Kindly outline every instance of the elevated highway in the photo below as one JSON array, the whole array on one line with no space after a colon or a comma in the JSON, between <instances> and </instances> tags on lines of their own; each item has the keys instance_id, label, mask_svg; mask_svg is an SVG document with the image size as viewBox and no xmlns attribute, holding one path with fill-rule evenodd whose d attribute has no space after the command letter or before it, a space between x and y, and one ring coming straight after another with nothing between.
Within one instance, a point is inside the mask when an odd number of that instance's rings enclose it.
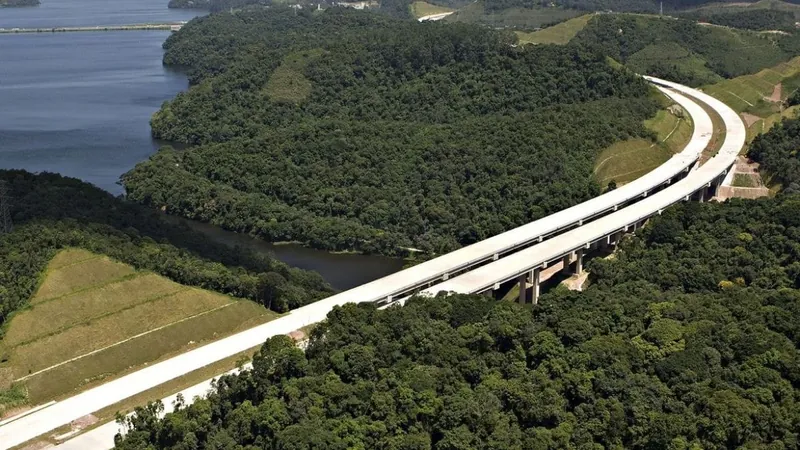
<instances>
[{"instance_id":1,"label":"elevated highway","mask_svg":"<svg viewBox=\"0 0 800 450\"><path fill-rule=\"evenodd\" d=\"M489 267L498 268L497 264L514 255L505 256L520 250L532 253L525 248L537 248L537 255L542 249L541 245L559 236L575 227L584 232L586 226L611 217L619 217L623 211L638 210L640 203L648 201L647 211L653 210L653 198L664 199L663 192L670 192L683 181L675 181L685 175L692 180L691 187L699 180L698 173L709 174L711 182L725 170L699 170L688 172L710 140L712 126L707 114L689 99L674 93L668 93L689 112L695 123L692 139L686 149L652 172L632 183L576 206L397 273L297 309L278 319L193 350L111 381L20 418L0 427L0 450L11 448L77 419L212 363L255 346L272 336L289 333L310 324L322 321L333 307L347 303L390 302L444 281L465 280L460 273L474 269L487 273ZM735 124L729 125L720 102L708 103L722 115L728 129L726 145L730 139L736 140ZM517 265L502 266L503 275L518 276ZM548 252L563 254L563 239ZM611 223L607 220L595 230L609 230ZM701 96L699 92L683 87L692 95ZM625 214L625 220L629 220L638 214ZM654 191L673 184L655 195ZM460 287L452 284L453 291L459 291ZM636 206L623 208L637 200ZM587 241L582 237L579 246Z\"/></svg>"},{"instance_id":2,"label":"elevated highway","mask_svg":"<svg viewBox=\"0 0 800 450\"><path fill-rule=\"evenodd\" d=\"M608 243L618 240L621 234L635 227L651 216L658 215L668 206L695 196L701 201L720 185L729 172L745 142L746 129L737 113L718 100L701 92L659 79L646 77L652 82L693 95L717 111L725 123L726 133L725 141L717 154L696 170L669 188L659 192L639 202L633 207L627 208L508 256L502 259L433 286L422 292L427 295L434 295L440 292L477 293L498 289L500 284L517 278L520 284L520 301L524 303L527 286L531 285L531 298L535 304L538 300L541 271L554 261L563 260L565 267L569 265L574 254L576 262L576 272L581 272L583 253L595 243L604 241Z\"/></svg>"}]
</instances>

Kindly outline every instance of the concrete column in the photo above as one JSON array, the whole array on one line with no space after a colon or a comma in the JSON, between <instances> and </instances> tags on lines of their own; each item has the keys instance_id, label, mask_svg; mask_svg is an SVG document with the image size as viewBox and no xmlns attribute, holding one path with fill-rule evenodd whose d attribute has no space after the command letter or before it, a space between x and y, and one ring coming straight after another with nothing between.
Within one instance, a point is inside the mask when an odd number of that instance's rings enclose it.
<instances>
[{"instance_id":1,"label":"concrete column","mask_svg":"<svg viewBox=\"0 0 800 450\"><path fill-rule=\"evenodd\" d=\"M702 188L698 191L698 200L700 203L704 202L705 198L705 188L706 187Z\"/></svg>"},{"instance_id":2,"label":"concrete column","mask_svg":"<svg viewBox=\"0 0 800 450\"><path fill-rule=\"evenodd\" d=\"M576 253L576 266L575 273L578 275L582 274L583 270L583 250L578 250Z\"/></svg>"},{"instance_id":3,"label":"concrete column","mask_svg":"<svg viewBox=\"0 0 800 450\"><path fill-rule=\"evenodd\" d=\"M532 288L531 286L532 296L532 304L538 304L538 300L540 291L540 270L541 269L537 268L532 271L531 276L531 280Z\"/></svg>"},{"instance_id":4,"label":"concrete column","mask_svg":"<svg viewBox=\"0 0 800 450\"><path fill-rule=\"evenodd\" d=\"M518 280L519 282L519 293L518 302L521 304L525 304L526 300L527 282L527 274L520 275Z\"/></svg>"},{"instance_id":5,"label":"concrete column","mask_svg":"<svg viewBox=\"0 0 800 450\"><path fill-rule=\"evenodd\" d=\"M570 270L571 254L568 254L563 257L563 265L562 272L566 274L570 272Z\"/></svg>"}]
</instances>

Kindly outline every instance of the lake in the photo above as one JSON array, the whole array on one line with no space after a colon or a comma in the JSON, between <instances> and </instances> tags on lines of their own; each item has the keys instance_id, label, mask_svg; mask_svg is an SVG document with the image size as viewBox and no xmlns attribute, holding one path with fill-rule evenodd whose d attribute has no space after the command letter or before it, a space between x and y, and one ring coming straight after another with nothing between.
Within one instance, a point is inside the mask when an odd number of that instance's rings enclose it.
<instances>
[{"instance_id":1,"label":"lake","mask_svg":"<svg viewBox=\"0 0 800 450\"><path fill-rule=\"evenodd\" d=\"M123 194L123 189L118 183L120 176L154 152L160 144L151 138L149 120L162 103L188 87L185 75L162 67L162 44L171 32L165 31L119 31L0 35L0 168L18 168L35 172L48 171L82 179L114 194ZM167 0L112 1L108 0L43 0L38 8L0 8L0 28L111 25L187 21L204 12L167 9ZM260 251L268 252L293 266L319 271L335 288L346 289L399 270L402 260L360 255L334 255L297 246L275 246L221 230L197 225L212 239L250 245Z\"/></svg>"}]
</instances>

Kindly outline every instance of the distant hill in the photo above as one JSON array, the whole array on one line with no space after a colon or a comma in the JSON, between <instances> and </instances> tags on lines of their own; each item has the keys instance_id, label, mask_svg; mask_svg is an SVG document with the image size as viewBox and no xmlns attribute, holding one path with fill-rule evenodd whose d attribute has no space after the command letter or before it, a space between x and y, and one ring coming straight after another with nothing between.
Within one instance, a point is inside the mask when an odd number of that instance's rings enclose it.
<instances>
[{"instance_id":1,"label":"distant hill","mask_svg":"<svg viewBox=\"0 0 800 450\"><path fill-rule=\"evenodd\" d=\"M168 6L169 8L186 9L210 9L211 0L170 0Z\"/></svg>"},{"instance_id":2,"label":"distant hill","mask_svg":"<svg viewBox=\"0 0 800 450\"><path fill-rule=\"evenodd\" d=\"M601 14L595 16L577 36L570 42L587 50L604 54L626 65L638 73L654 75L694 86L718 82L724 78L731 78L750 73L787 61L796 54L800 44L799 36L770 33L759 33L716 26L703 26L689 20L653 16L626 14Z\"/></svg>"},{"instance_id":3,"label":"distant hill","mask_svg":"<svg viewBox=\"0 0 800 450\"><path fill-rule=\"evenodd\" d=\"M0 0L0 7L18 7L33 6L37 6L40 4L40 0Z\"/></svg>"}]
</instances>

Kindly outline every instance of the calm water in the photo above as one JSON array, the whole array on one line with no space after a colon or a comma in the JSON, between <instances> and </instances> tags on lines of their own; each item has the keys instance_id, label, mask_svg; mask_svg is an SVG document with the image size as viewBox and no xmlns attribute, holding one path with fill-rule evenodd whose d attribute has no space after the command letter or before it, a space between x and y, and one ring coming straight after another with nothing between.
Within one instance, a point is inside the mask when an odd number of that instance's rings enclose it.
<instances>
[{"instance_id":1,"label":"calm water","mask_svg":"<svg viewBox=\"0 0 800 450\"><path fill-rule=\"evenodd\" d=\"M167 8L168 0L41 0L41 6L29 8L6 8L0 9L0 28L26 28L114 25L146 23L161 23L181 21L187 21L203 12L191 10L171 10Z\"/></svg>"},{"instance_id":2,"label":"calm water","mask_svg":"<svg viewBox=\"0 0 800 450\"><path fill-rule=\"evenodd\" d=\"M161 46L170 32L152 31L122 31L77 33L0 35L0 168L21 168L36 172L49 171L83 179L115 194L124 192L118 181L120 176L153 153L159 145L150 138L149 118L163 103L188 87L185 76L164 68L161 63L163 54ZM110 25L165 22L189 20L200 12L169 10L165 0L43 0L41 6L32 8L0 8L0 28ZM197 225L213 239L252 246L261 251L269 252L291 265L320 272L334 287L345 289L396 271L402 264L400 260L356 255L333 255L296 246L275 246L214 228Z\"/></svg>"}]
</instances>

